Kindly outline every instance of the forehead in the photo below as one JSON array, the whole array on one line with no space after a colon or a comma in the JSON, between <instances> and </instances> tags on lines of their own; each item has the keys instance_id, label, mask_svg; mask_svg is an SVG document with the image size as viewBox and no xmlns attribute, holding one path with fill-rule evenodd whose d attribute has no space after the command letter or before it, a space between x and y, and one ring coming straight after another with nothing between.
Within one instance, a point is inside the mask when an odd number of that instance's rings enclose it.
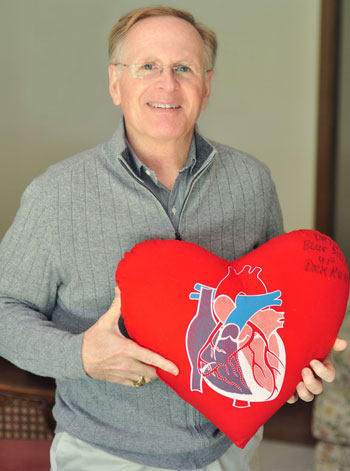
<instances>
[{"instance_id":1,"label":"forehead","mask_svg":"<svg viewBox=\"0 0 350 471\"><path fill-rule=\"evenodd\" d=\"M185 58L200 62L204 61L204 42L197 30L188 22L180 18L168 16L158 16L144 19L136 23L127 33L124 46L124 60L133 59L135 60L147 57L153 56L161 60L174 61Z\"/></svg>"}]
</instances>

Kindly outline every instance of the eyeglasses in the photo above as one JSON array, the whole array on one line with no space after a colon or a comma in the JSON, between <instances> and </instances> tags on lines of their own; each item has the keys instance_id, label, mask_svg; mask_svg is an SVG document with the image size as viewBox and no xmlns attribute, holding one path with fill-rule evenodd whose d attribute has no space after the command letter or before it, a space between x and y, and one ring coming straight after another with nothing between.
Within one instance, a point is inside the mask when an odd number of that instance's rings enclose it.
<instances>
[{"instance_id":1,"label":"eyeglasses","mask_svg":"<svg viewBox=\"0 0 350 471\"><path fill-rule=\"evenodd\" d=\"M120 66L128 68L131 70L131 73L134 78L145 79L153 79L159 77L162 73L164 69L169 68L171 69L173 74L177 79L184 80L192 80L198 78L204 72L208 72L208 70L202 69L197 68L192 66L183 64L173 65L163 65L159 63L155 62L147 62L143 64L131 64L117 63L113 65Z\"/></svg>"}]
</instances>

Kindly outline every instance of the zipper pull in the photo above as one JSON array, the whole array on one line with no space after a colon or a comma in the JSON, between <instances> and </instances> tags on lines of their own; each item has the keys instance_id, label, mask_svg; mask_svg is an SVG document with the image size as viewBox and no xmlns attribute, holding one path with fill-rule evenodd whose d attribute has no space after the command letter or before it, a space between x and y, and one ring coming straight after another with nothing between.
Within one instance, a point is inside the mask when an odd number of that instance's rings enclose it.
<instances>
[{"instance_id":1,"label":"zipper pull","mask_svg":"<svg viewBox=\"0 0 350 471\"><path fill-rule=\"evenodd\" d=\"M175 238L176 240L180 240L181 242L182 239L180 233L177 231L175 231Z\"/></svg>"}]
</instances>

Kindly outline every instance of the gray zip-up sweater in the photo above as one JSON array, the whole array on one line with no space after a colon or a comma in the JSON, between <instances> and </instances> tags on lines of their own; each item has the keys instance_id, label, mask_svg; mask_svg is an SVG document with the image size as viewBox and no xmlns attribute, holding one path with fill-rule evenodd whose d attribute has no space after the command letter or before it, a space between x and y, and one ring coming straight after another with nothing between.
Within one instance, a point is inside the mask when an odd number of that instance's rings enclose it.
<instances>
[{"instance_id":1,"label":"gray zip-up sweater","mask_svg":"<svg viewBox=\"0 0 350 471\"><path fill-rule=\"evenodd\" d=\"M119 261L136 243L154 238L175 238L175 230L161 203L132 171L121 125L110 141L72 157L53 166L31 183L24 193L18 213L0 246L0 355L22 368L40 375L54 377L57 383L56 402L54 410L58 431L64 431L109 452L130 460L152 466L176 469L193 469L204 466L217 458L232 444L217 428L158 379L139 389L89 378L82 369L81 346L83 334L110 307L114 293L114 273ZM187 192L179 220L178 232L182 239L199 244L222 258L233 260L282 232L282 218L274 186L267 168L255 159L229 147L210 142L196 133L197 159L192 182ZM243 451L237 448L237 456Z\"/></svg>"}]
</instances>

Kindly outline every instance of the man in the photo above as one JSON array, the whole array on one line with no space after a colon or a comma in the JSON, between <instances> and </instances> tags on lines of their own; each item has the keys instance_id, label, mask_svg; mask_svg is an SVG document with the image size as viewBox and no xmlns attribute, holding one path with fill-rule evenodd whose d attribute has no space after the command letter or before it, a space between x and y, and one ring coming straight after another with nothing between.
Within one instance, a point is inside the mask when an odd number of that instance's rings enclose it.
<instances>
[{"instance_id":1,"label":"man","mask_svg":"<svg viewBox=\"0 0 350 471\"><path fill-rule=\"evenodd\" d=\"M265 166L248 155L204 139L194 127L209 98L216 50L215 33L196 23L188 13L167 7L152 7L132 12L119 20L110 35L110 91L114 104L122 107L124 120L110 141L53 166L27 188L14 223L2 242L0 256L1 275L0 354L21 367L41 375L54 376L58 385L54 410L58 428L51 452L52 470L132 470L167 469L246 470L253 462L254 453L261 438L261 430L242 451L236 447L211 423L157 379L155 366L177 375L178 368L166 359L139 346L127 337L121 321L119 292L114 290L114 272L119 260L135 243L152 238L180 238L194 242L227 259L237 258L282 232L282 220L274 185ZM309 400L322 390L322 382L306 369L296 391L302 399ZM314 361L314 371L322 379L333 380L334 368L329 359L324 364ZM337 349L345 348L339 339Z\"/></svg>"}]
</instances>

